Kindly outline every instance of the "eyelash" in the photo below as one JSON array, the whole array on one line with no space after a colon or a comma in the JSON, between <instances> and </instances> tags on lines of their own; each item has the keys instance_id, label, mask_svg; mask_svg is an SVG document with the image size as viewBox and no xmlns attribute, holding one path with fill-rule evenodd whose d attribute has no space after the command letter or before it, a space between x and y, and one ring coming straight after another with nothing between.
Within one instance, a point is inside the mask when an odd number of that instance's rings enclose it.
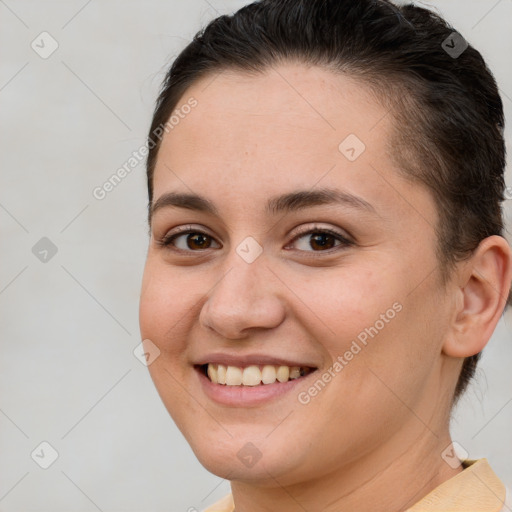
<instances>
[{"instance_id":1,"label":"eyelash","mask_svg":"<svg viewBox=\"0 0 512 512\"><path fill-rule=\"evenodd\" d=\"M311 253L315 255L314 257L323 253L332 254L332 252L355 245L353 242L341 234L333 230L326 228L320 228L315 226L312 228L305 228L297 233L287 246L292 244L297 240L307 235L320 234L331 235L341 243L329 249L318 251L300 251ZM209 248L201 250L186 250L173 247L174 240L179 237L190 234L199 234L213 239L213 237L204 231L190 226L186 226L182 228L179 228L177 232L170 235L166 235L161 239L157 241L158 245L177 252L186 253L202 252L208 250Z\"/></svg>"}]
</instances>

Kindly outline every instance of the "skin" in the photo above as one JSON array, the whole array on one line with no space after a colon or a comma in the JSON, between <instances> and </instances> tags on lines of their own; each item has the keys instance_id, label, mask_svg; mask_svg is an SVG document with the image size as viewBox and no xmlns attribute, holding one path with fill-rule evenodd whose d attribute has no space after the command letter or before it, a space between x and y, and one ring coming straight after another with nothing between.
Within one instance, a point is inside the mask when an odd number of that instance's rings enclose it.
<instances>
[{"instance_id":1,"label":"skin","mask_svg":"<svg viewBox=\"0 0 512 512\"><path fill-rule=\"evenodd\" d=\"M446 288L442 286L435 252L437 212L431 194L424 188L401 177L387 149L394 121L365 87L350 78L321 69L288 62L256 76L230 71L203 78L188 89L179 104L194 96L199 103L162 141L154 175L154 200L169 192L197 193L206 197L218 207L218 215L170 206L157 209L151 219L151 235L140 300L141 338L151 340L161 352L148 369L165 406L204 467L230 481L237 511L376 511L405 510L441 483L463 470L447 464L441 455L451 441L448 426L452 398L463 358L483 349L500 318L512 277L510 247L501 236L485 238L471 259L459 264ZM365 328L372 326L396 302L402 308L307 405L299 402L296 396L315 382L309 377L286 395L255 407L232 407L216 404L205 395L192 364L208 352L293 356L317 367L317 377L325 373ZM341 204L314 206L273 216L264 211L268 198L302 189L310 191L329 187L359 196L372 205L374 212ZM210 249L187 241L186 233L175 241L183 252L159 245L158 240L189 224L210 236ZM336 246L328 251L317 246L311 234L295 239L301 228L332 228L353 242L349 246L328 238ZM367 147L352 163L337 148L349 134L355 134ZM258 241L264 252L249 264L235 250L248 235ZM251 468L241 463L236 453L250 441L262 456Z\"/></svg>"}]
</instances>

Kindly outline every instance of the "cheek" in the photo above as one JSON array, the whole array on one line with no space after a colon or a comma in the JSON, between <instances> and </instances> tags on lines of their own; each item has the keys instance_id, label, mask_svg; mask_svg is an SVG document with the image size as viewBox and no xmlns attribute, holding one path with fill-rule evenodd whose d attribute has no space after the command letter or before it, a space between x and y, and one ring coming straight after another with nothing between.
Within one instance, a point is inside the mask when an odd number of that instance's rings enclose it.
<instances>
[{"instance_id":1,"label":"cheek","mask_svg":"<svg viewBox=\"0 0 512 512\"><path fill-rule=\"evenodd\" d=\"M169 413L178 425L182 425L180 419L192 406L188 396L183 387L185 379L183 361L186 348L187 331L191 328L187 322L191 307L186 295L177 291L182 284L168 268L149 255L144 271L139 307L139 321L142 340L149 339L159 349L159 356L147 367L156 389Z\"/></svg>"},{"instance_id":2,"label":"cheek","mask_svg":"<svg viewBox=\"0 0 512 512\"><path fill-rule=\"evenodd\" d=\"M335 379L338 385L356 390L370 403L380 399L376 396L391 393L379 380L379 376L393 389L401 389L411 396L419 393L437 355L443 327L433 320L439 298L434 280L427 280L412 293L410 284L403 277L405 270L396 263L394 267L390 265L383 270L361 269L356 272L345 272L311 283L303 283L301 294L310 297L311 308L318 313L318 325L322 333L329 332L319 340L328 358L334 363L338 361L337 369L342 378Z\"/></svg>"},{"instance_id":3,"label":"cheek","mask_svg":"<svg viewBox=\"0 0 512 512\"><path fill-rule=\"evenodd\" d=\"M149 257L145 267L141 291L139 309L139 323L142 337L151 339L163 351L175 351L180 348L180 341L185 337L191 315L194 309L194 305L199 300L200 294L193 291L194 280L173 271L169 267L153 258Z\"/></svg>"},{"instance_id":4,"label":"cheek","mask_svg":"<svg viewBox=\"0 0 512 512\"><path fill-rule=\"evenodd\" d=\"M328 337L322 340L322 344L333 356L342 354L349 349L352 340L359 339L363 344L375 331L375 323L378 331L383 330L398 314L399 305L401 293L399 286L399 281L395 280L392 272L377 272L370 268L361 267L356 270L352 267L334 272L327 272L318 275L318 280L303 283L298 295L308 297L311 309L317 313L319 322L329 333Z\"/></svg>"},{"instance_id":5,"label":"cheek","mask_svg":"<svg viewBox=\"0 0 512 512\"><path fill-rule=\"evenodd\" d=\"M357 391L358 406L371 410L392 421L402 418L407 409L403 404L418 405L423 402L432 379L435 375L435 366L439 359L443 336L442 319L436 318L435 308L442 309L442 303L435 287L427 282L414 293L410 294L408 290L385 298L376 308L372 308L372 316L359 316L358 325L352 325L349 339L362 349L349 364L345 377L350 388Z\"/></svg>"}]
</instances>

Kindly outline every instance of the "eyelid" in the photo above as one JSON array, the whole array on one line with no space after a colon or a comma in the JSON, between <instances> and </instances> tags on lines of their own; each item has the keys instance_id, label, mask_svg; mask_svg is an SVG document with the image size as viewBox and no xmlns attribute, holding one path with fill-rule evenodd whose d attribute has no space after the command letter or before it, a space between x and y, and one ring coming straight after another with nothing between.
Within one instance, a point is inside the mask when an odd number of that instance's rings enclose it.
<instances>
[{"instance_id":1,"label":"eyelid","mask_svg":"<svg viewBox=\"0 0 512 512\"><path fill-rule=\"evenodd\" d=\"M313 224L312 226L306 227L301 226L295 234L293 234L293 237L290 243L294 242L297 239L305 235L319 232L322 233L326 233L339 238L344 242L348 244L354 244L355 242L352 236L345 231L343 232L337 230L333 228L327 227L323 227L317 224Z\"/></svg>"},{"instance_id":2,"label":"eyelid","mask_svg":"<svg viewBox=\"0 0 512 512\"><path fill-rule=\"evenodd\" d=\"M201 226L192 224L184 224L186 225L181 225L171 229L167 231L165 235L162 238L170 237L190 231L199 232L204 234L208 234L208 236L213 236L208 233L206 229ZM172 234L170 234L171 232L172 230Z\"/></svg>"}]
</instances>

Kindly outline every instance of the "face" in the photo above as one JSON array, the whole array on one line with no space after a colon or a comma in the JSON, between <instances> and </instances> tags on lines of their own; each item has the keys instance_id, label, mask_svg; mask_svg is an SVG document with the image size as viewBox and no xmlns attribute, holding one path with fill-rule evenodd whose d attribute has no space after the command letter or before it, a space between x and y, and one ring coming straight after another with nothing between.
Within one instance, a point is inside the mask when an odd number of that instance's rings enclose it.
<instances>
[{"instance_id":1,"label":"face","mask_svg":"<svg viewBox=\"0 0 512 512\"><path fill-rule=\"evenodd\" d=\"M140 300L140 330L149 352L158 355L148 368L163 402L202 464L211 472L231 480L288 484L362 465L370 452L384 462L405 450L425 429L419 418L434 418L446 397L442 345L449 314L435 254L437 214L432 197L424 188L401 178L388 147L393 127L392 117L362 85L351 79L319 68L288 64L254 77L231 71L204 78L186 91L177 108L193 98L198 103L164 136L155 168L151 235Z\"/></svg>"}]
</instances>

